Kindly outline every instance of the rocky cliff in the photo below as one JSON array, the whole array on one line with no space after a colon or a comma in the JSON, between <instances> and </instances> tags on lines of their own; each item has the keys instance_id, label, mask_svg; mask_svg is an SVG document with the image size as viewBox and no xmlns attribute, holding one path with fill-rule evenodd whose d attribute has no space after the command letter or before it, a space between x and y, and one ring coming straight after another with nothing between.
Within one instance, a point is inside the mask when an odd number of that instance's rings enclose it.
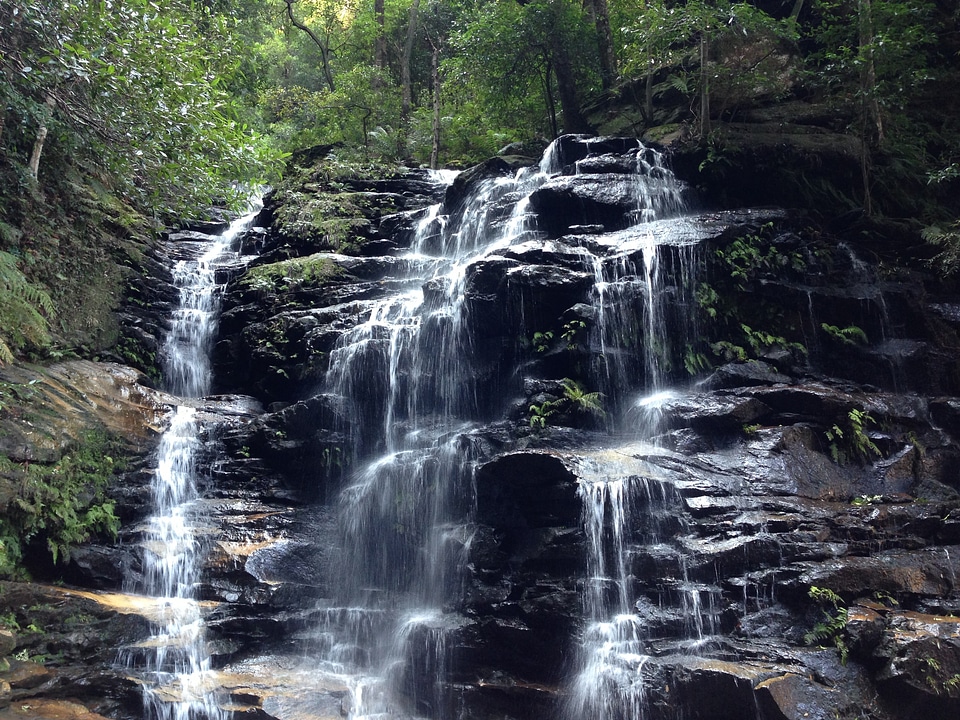
<instances>
[{"instance_id":1,"label":"rocky cliff","mask_svg":"<svg viewBox=\"0 0 960 720\"><path fill-rule=\"evenodd\" d=\"M346 716L357 696L334 672L318 678L339 603L354 590L343 566L388 557L371 576L394 599L412 596L404 567L420 567L429 532L415 530L426 511L391 485L373 485L391 508L371 519L402 518L367 547L345 547L344 493L391 444L385 414L397 411L393 427L437 434L424 496L454 475L459 479L442 512L446 553L426 562L449 564L435 618L412 624L390 685L411 716L529 720L560 715L664 718L948 718L960 711L960 398L960 303L917 263L890 264L892 246L903 260L911 235L895 226L841 220L828 227L796 211L763 209L677 211L686 195L638 204L638 178L665 172L635 140L565 138L558 144L558 169L529 196L528 230L464 263L457 331L457 387L444 385L441 364L424 361L393 391L414 399L400 411L391 409L391 335L373 328L342 378L343 348L432 251L462 219L478 189L512 177L523 159L498 159L461 174L449 187L420 170L355 176L320 159L271 195L244 246L257 259L229 271L214 359L219 396L195 402L205 422L204 510L210 528L201 591L224 707L237 716L285 719ZM137 547L150 469L148 429L171 401L126 375L118 394L145 399L110 430L144 440L112 488L123 523L118 542L81 545L64 568L35 567L38 576L66 578L67 587L8 584L0 597L3 614L18 627L4 690L11 709L74 699L109 718L139 717L139 691L116 655L145 637L151 602L118 594L124 578L141 571ZM146 310L125 315L126 336L154 353L171 291L160 270L188 237L175 236L157 253L158 280L136 292ZM610 637L639 651L597 670L590 637L622 622L627 615L631 634ZM492 197L484 219L490 227L508 224L520 197L513 191ZM13 387L75 371L92 378L106 369L73 365L3 378ZM437 279L422 287L424 308L443 308L449 281ZM595 606L614 609L623 595L624 612L604 623ZM9 431L24 425L5 407ZM444 408L426 407L425 397L446 399ZM444 417L470 420L450 431Z\"/></svg>"}]
</instances>

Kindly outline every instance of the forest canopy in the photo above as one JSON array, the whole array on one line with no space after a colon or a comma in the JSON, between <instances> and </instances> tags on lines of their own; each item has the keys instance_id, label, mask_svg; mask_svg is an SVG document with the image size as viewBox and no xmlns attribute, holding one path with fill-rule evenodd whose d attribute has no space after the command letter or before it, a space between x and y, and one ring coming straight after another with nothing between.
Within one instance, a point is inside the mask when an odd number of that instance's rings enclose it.
<instances>
[{"instance_id":1,"label":"forest canopy","mask_svg":"<svg viewBox=\"0 0 960 720\"><path fill-rule=\"evenodd\" d=\"M361 154L436 164L479 160L512 141L551 138L560 133L596 130L588 108L629 95L638 112L630 133L671 122L687 123L700 138L756 101L822 95L860 111L837 116L873 147L920 138L907 108L940 74L956 69L958 9L946 0L378 0L100 0L8 0L0 11L0 144L26 181L41 175L48 146L74 163L89 162L138 202L161 212L177 212L229 191L231 183L265 178L276 172L283 153L314 144L338 145ZM920 147L931 173L948 171L958 160L944 147Z\"/></svg>"},{"instance_id":2,"label":"forest canopy","mask_svg":"<svg viewBox=\"0 0 960 720\"><path fill-rule=\"evenodd\" d=\"M696 150L701 171L722 178L730 159L727 132L757 109L780 108L767 116L843 138L859 161L860 188L838 199L852 209L921 219L928 240L941 246L943 270L960 269L960 230L951 201L960 183L960 89L960 7L952 0L4 0L0 13L0 321L0 363L30 348L47 347L56 309L84 290L64 283L63 257L77 266L77 278L103 262L85 227L103 228L104 218L127 233L143 223L155 227L243 197L250 185L277 181L289 153L319 145L341 160L464 167L503 150L533 154L562 132L598 132L667 138ZM60 314L58 331L75 334L84 316ZM827 178L814 178L820 198L837 194Z\"/></svg>"}]
</instances>

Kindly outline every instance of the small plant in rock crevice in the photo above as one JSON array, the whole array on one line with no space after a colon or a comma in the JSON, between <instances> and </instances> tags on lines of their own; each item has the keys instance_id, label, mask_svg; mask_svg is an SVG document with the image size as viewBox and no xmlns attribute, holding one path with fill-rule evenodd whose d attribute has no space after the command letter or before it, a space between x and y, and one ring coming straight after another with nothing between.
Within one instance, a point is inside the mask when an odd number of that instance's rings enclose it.
<instances>
[{"instance_id":1,"label":"small plant in rock crevice","mask_svg":"<svg viewBox=\"0 0 960 720\"><path fill-rule=\"evenodd\" d=\"M550 348L554 335L553 331L546 331L542 332L535 332L532 337L531 342L534 351L538 353L544 353Z\"/></svg>"},{"instance_id":2,"label":"small plant in rock crevice","mask_svg":"<svg viewBox=\"0 0 960 720\"><path fill-rule=\"evenodd\" d=\"M811 586L808 592L808 597L815 602L820 608L822 618L809 632L804 635L804 641L809 645L831 645L836 648L840 656L841 663L845 665L849 655L849 648L845 636L847 622L849 617L848 610L842 598L835 592L825 587Z\"/></svg>"},{"instance_id":3,"label":"small plant in rock crevice","mask_svg":"<svg viewBox=\"0 0 960 720\"><path fill-rule=\"evenodd\" d=\"M770 222L757 231L736 239L715 250L713 254L713 276L710 282L699 282L693 294L699 311L700 337L688 344L684 358L684 367L691 376L710 370L713 363L746 362L776 354L788 353L797 361L809 354L806 346L797 340L799 321L795 313L772 296L758 290L767 280L789 274L802 274L808 270L808 259L805 250L797 248L795 243L777 243L776 228Z\"/></svg>"},{"instance_id":4,"label":"small plant in rock crevice","mask_svg":"<svg viewBox=\"0 0 960 720\"><path fill-rule=\"evenodd\" d=\"M860 328L856 326L850 326L842 328L826 323L821 323L821 329L831 338L846 346L863 345L868 344L868 338L865 332Z\"/></svg>"},{"instance_id":5,"label":"small plant in rock crevice","mask_svg":"<svg viewBox=\"0 0 960 720\"><path fill-rule=\"evenodd\" d=\"M882 453L879 448L866 433L865 427L876 422L867 411L855 408L848 412L845 420L840 423L836 423L824 433L829 445L829 452L832 459L840 465L845 465L855 461L864 463L872 457L881 457Z\"/></svg>"},{"instance_id":6,"label":"small plant in rock crevice","mask_svg":"<svg viewBox=\"0 0 960 720\"><path fill-rule=\"evenodd\" d=\"M565 343L568 349L572 350L577 348L578 344L578 338L581 333L586 330L586 322L582 320L576 319L568 322L563 325L563 330L561 336Z\"/></svg>"},{"instance_id":7,"label":"small plant in rock crevice","mask_svg":"<svg viewBox=\"0 0 960 720\"><path fill-rule=\"evenodd\" d=\"M599 392L589 392L578 382L570 378L564 378L561 382L563 390L563 396L555 399L547 399L538 404L531 404L528 409L528 417L529 426L534 429L543 429L549 424L550 418L569 414L592 415L600 417L606 415L602 405L603 394Z\"/></svg>"}]
</instances>

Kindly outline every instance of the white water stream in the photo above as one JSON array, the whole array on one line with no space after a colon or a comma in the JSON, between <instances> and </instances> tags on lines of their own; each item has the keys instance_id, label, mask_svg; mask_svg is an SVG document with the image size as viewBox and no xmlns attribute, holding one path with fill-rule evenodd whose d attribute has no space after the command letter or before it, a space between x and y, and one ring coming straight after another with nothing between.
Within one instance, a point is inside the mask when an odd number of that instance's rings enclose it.
<instances>
[{"instance_id":1,"label":"white water stream","mask_svg":"<svg viewBox=\"0 0 960 720\"><path fill-rule=\"evenodd\" d=\"M143 527L143 582L131 591L157 598L158 613L151 638L126 652L126 661L142 681L144 693L144 717L148 720L221 720L226 717L212 684L210 659L206 646L203 604L196 597L205 527L196 506L198 499L197 481L204 469L199 466L202 426L194 401L211 392L210 346L216 330L221 286L217 282L217 269L239 258L238 239L252 222L255 211L231 223L228 229L207 241L180 241L176 251L184 256L172 270L179 297L163 347L163 382L166 390L184 401L174 409L169 426L160 441L152 486L153 514Z\"/></svg>"},{"instance_id":2,"label":"white water stream","mask_svg":"<svg viewBox=\"0 0 960 720\"><path fill-rule=\"evenodd\" d=\"M456 698L449 697L447 636L464 622L455 612L472 532L468 516L476 451L469 431L483 420L482 388L473 365L477 351L464 298L469 269L518 244L542 238L530 209L529 195L561 171L556 143L537 167L481 183L455 216L443 217L435 207L424 218L409 252L402 257L409 269L399 285L407 289L371 304L366 320L344 334L331 356L326 392L341 403L352 445L352 459L360 468L340 499L341 572L335 583L339 593L317 631L321 668L352 689L345 711L352 720L458 717ZM566 714L572 718L640 718L643 713L644 632L642 618L635 610L626 550L637 496L644 484L616 458L607 457L580 481L585 530L590 546L584 597L585 629ZM610 395L610 404L636 424L639 403L626 394L641 389L652 395L663 390L658 344L666 341L666 304L658 285L661 237L631 229L597 236L595 252L581 247L584 269L595 276L594 305L600 310L589 340L601 349L602 367L593 368L591 381ZM653 151L640 147L636 157L636 222L645 223L680 212L681 189ZM635 432L639 437L653 432L652 423ZM413 683L413 677L434 678L430 683ZM655 402L646 417L656 417Z\"/></svg>"}]
</instances>

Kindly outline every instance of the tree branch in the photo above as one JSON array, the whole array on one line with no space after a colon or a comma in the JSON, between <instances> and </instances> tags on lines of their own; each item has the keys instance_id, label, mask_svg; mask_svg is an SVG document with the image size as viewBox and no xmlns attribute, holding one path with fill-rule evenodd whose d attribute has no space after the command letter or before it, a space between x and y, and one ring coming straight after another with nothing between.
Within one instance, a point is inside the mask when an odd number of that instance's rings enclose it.
<instances>
[{"instance_id":1,"label":"tree branch","mask_svg":"<svg viewBox=\"0 0 960 720\"><path fill-rule=\"evenodd\" d=\"M306 33L317 46L321 53L324 75L325 80L331 93L335 90L334 82L329 63L329 47L306 25L296 19L293 10L293 3L297 0L285 0L289 19L294 26Z\"/></svg>"}]
</instances>

